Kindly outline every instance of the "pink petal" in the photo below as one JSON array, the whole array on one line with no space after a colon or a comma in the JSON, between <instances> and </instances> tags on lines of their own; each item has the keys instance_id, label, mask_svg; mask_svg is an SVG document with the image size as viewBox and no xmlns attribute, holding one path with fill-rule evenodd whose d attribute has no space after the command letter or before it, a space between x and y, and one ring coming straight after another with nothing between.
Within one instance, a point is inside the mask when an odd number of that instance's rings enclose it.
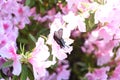
<instances>
[{"instance_id":1,"label":"pink petal","mask_svg":"<svg viewBox=\"0 0 120 80\"><path fill-rule=\"evenodd\" d=\"M17 58L15 61L14 59L13 66L13 73L12 71L13 74L18 76L21 72L21 64L19 60Z\"/></svg>"}]
</instances>

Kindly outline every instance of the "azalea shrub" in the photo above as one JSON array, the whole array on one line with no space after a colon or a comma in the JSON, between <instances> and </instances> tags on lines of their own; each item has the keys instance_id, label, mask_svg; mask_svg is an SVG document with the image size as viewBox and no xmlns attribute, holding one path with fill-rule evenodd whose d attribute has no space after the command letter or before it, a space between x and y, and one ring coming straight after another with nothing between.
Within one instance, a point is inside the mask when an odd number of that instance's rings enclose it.
<instances>
[{"instance_id":1,"label":"azalea shrub","mask_svg":"<svg viewBox=\"0 0 120 80\"><path fill-rule=\"evenodd\" d=\"M0 80L120 80L120 34L120 0L0 0Z\"/></svg>"}]
</instances>

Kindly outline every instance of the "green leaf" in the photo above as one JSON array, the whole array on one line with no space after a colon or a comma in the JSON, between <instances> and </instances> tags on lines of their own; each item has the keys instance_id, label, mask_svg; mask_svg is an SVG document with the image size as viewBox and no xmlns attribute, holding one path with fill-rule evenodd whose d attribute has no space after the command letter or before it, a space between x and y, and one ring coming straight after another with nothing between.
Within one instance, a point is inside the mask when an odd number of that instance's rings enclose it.
<instances>
[{"instance_id":1,"label":"green leaf","mask_svg":"<svg viewBox=\"0 0 120 80\"><path fill-rule=\"evenodd\" d=\"M28 40L20 37L18 38L18 42L25 44L29 43L28 42Z\"/></svg>"},{"instance_id":2,"label":"green leaf","mask_svg":"<svg viewBox=\"0 0 120 80\"><path fill-rule=\"evenodd\" d=\"M43 15L46 11L45 8L40 6L40 10Z\"/></svg>"},{"instance_id":3,"label":"green leaf","mask_svg":"<svg viewBox=\"0 0 120 80\"><path fill-rule=\"evenodd\" d=\"M2 75L0 71L0 80L2 77Z\"/></svg>"},{"instance_id":4,"label":"green leaf","mask_svg":"<svg viewBox=\"0 0 120 80\"><path fill-rule=\"evenodd\" d=\"M19 77L17 76L13 76L12 80L18 80Z\"/></svg>"},{"instance_id":5,"label":"green leaf","mask_svg":"<svg viewBox=\"0 0 120 80\"><path fill-rule=\"evenodd\" d=\"M80 80L89 80L85 77L80 77L79 76Z\"/></svg>"},{"instance_id":6,"label":"green leaf","mask_svg":"<svg viewBox=\"0 0 120 80\"><path fill-rule=\"evenodd\" d=\"M32 72L32 70L28 68L28 76L30 80L34 80L33 70Z\"/></svg>"},{"instance_id":7,"label":"green leaf","mask_svg":"<svg viewBox=\"0 0 120 80\"><path fill-rule=\"evenodd\" d=\"M32 7L35 3L35 0L26 0L25 5L28 6Z\"/></svg>"},{"instance_id":8,"label":"green leaf","mask_svg":"<svg viewBox=\"0 0 120 80\"><path fill-rule=\"evenodd\" d=\"M36 41L35 37L31 34L29 34L30 39L35 43L36 43Z\"/></svg>"},{"instance_id":9,"label":"green leaf","mask_svg":"<svg viewBox=\"0 0 120 80\"><path fill-rule=\"evenodd\" d=\"M31 8L34 4L35 6L35 0L31 0L30 5Z\"/></svg>"},{"instance_id":10,"label":"green leaf","mask_svg":"<svg viewBox=\"0 0 120 80\"><path fill-rule=\"evenodd\" d=\"M86 63L80 62L75 63L80 66L85 67L88 65L84 64Z\"/></svg>"},{"instance_id":11,"label":"green leaf","mask_svg":"<svg viewBox=\"0 0 120 80\"><path fill-rule=\"evenodd\" d=\"M2 69L3 68L11 67L13 63L13 62L14 61L10 60L6 62L2 65Z\"/></svg>"},{"instance_id":12,"label":"green leaf","mask_svg":"<svg viewBox=\"0 0 120 80\"><path fill-rule=\"evenodd\" d=\"M96 28L96 24L94 22L94 14L90 14L89 19L88 17L85 21L87 29L87 31L90 31Z\"/></svg>"},{"instance_id":13,"label":"green leaf","mask_svg":"<svg viewBox=\"0 0 120 80\"><path fill-rule=\"evenodd\" d=\"M31 1L32 0L26 0L25 5L29 6Z\"/></svg>"},{"instance_id":14,"label":"green leaf","mask_svg":"<svg viewBox=\"0 0 120 80\"><path fill-rule=\"evenodd\" d=\"M27 65L23 64L22 67L22 71L20 76L20 80L26 80L28 75L28 72Z\"/></svg>"},{"instance_id":15,"label":"green leaf","mask_svg":"<svg viewBox=\"0 0 120 80\"><path fill-rule=\"evenodd\" d=\"M42 4L43 4L43 1L41 0L38 1Z\"/></svg>"}]
</instances>

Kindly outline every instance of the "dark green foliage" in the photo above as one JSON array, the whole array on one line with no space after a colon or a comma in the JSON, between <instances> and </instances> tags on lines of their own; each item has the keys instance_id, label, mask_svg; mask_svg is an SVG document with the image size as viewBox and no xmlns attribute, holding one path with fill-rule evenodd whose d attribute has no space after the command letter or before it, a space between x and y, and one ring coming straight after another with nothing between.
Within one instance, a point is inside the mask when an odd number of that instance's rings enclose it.
<instances>
[{"instance_id":1,"label":"dark green foliage","mask_svg":"<svg viewBox=\"0 0 120 80\"><path fill-rule=\"evenodd\" d=\"M26 80L27 78L27 76L30 80L34 80L33 72L30 67L29 68L27 64L23 64L22 67L22 71L20 76L20 80Z\"/></svg>"},{"instance_id":2,"label":"dark green foliage","mask_svg":"<svg viewBox=\"0 0 120 80\"><path fill-rule=\"evenodd\" d=\"M13 63L13 61L11 60L7 61L2 65L2 69L3 68L11 67Z\"/></svg>"},{"instance_id":3,"label":"dark green foliage","mask_svg":"<svg viewBox=\"0 0 120 80\"><path fill-rule=\"evenodd\" d=\"M86 80L84 77L85 74L93 68L94 68L96 64L95 65L95 60L94 55L91 54L89 55L83 52L82 53L81 47L83 44L85 40L84 41L84 37L80 37L82 38L77 38L73 44L72 43L73 47L73 50L71 54L69 55L68 59L70 63L71 75L69 80Z\"/></svg>"},{"instance_id":4,"label":"dark green foliage","mask_svg":"<svg viewBox=\"0 0 120 80\"><path fill-rule=\"evenodd\" d=\"M58 11L60 10L58 6L57 5L58 2L60 2L65 5L66 4L65 0L26 0L25 5L32 7L36 7L37 14L38 13L42 13L40 14L45 15L47 11L53 8L53 7L56 8L57 12Z\"/></svg>"},{"instance_id":5,"label":"dark green foliage","mask_svg":"<svg viewBox=\"0 0 120 80\"><path fill-rule=\"evenodd\" d=\"M37 40L39 36L40 38L40 34L41 35L47 36L49 34L49 30L48 26L44 25L45 24L40 24L37 22L33 20L34 21L30 21L32 22L31 25L26 25L26 27L24 29L20 30L19 31L19 35L17 39L18 47L21 45L19 44L25 45L25 49L26 51L30 51L35 47L35 43ZM19 50L21 49L17 49ZM19 54L19 51L18 52Z\"/></svg>"},{"instance_id":6,"label":"dark green foliage","mask_svg":"<svg viewBox=\"0 0 120 80\"><path fill-rule=\"evenodd\" d=\"M98 26L94 24L94 14L92 14L94 13L90 14L89 18L85 19L86 26L87 30L88 31L86 32L91 31L97 27Z\"/></svg>"}]
</instances>

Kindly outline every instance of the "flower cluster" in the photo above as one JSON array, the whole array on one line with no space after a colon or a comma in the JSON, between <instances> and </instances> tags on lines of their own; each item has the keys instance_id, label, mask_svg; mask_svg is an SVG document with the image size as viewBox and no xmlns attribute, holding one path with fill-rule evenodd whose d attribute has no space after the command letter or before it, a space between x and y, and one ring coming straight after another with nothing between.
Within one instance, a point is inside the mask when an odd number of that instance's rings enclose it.
<instances>
[{"instance_id":1,"label":"flower cluster","mask_svg":"<svg viewBox=\"0 0 120 80\"><path fill-rule=\"evenodd\" d=\"M117 66L119 67L119 49L120 35L119 37L120 27L119 29L120 24L119 20L120 18L118 14L119 14L120 8L119 10L119 5L120 1L118 0L114 1L110 0L106 0L105 4L104 5L100 5L95 12L95 15L94 17L95 23L93 24L97 24L97 28L91 32L85 42L83 47L82 48L83 51L90 54L91 53L93 53L96 57L97 61L97 65L102 67L106 64L111 66L109 67L112 68L111 64L111 62L113 66L113 64L117 64L117 65L113 73L112 76L108 76L105 72L106 78L100 79L101 80L108 80L109 77L109 80L117 80L119 79L117 75L120 73L119 72L118 70L116 73ZM96 75L98 74L93 72L91 76ZM88 80L95 80L93 79L92 79L88 77ZM118 49L114 49L117 47L118 47ZM89 76L91 75L90 73ZM116 74L116 77L113 76L115 76ZM109 71L108 69L107 71ZM97 72L99 72L98 70ZM96 73L96 70L95 71Z\"/></svg>"},{"instance_id":2,"label":"flower cluster","mask_svg":"<svg viewBox=\"0 0 120 80\"><path fill-rule=\"evenodd\" d=\"M67 70L67 69L69 66L67 61L65 60L61 60L63 61L59 61L56 69L54 70L56 71L51 74L48 72L47 71L46 76L41 78L41 80L60 80L65 79L65 80L69 79L70 74L70 70Z\"/></svg>"},{"instance_id":3,"label":"flower cluster","mask_svg":"<svg viewBox=\"0 0 120 80\"><path fill-rule=\"evenodd\" d=\"M16 1L8 0L1 0L0 3L0 36L3 36L1 37L0 38L0 60L1 64L0 68L5 75L8 76L15 75L19 76L22 70L22 64L20 64L24 62L24 60L24 59L26 60L25 62L29 62L32 66L33 68L34 78L37 80L38 80L41 78L46 76L47 72L46 68L50 67L50 66L55 64L56 62L56 58L60 60L67 58L67 53L69 53L72 51L72 47L68 46L73 42L72 40L68 43L69 44L65 43L66 46L63 48L61 48L59 44L55 41L53 35L54 37L54 31L58 30L57 27L63 27L56 25L56 22L54 22L51 24L51 28L53 25L53 29L56 28L54 29L56 30L51 30L49 37L51 37L51 39L47 39L49 40L46 42L50 42L48 41L52 40L52 42L48 43L45 43L44 39L41 36L36 43L36 47L33 50L27 57L27 59L26 59L25 55L21 54L17 54L17 47L16 40L18 36L18 31L19 29L23 29L25 26L25 24L29 24L30 22L29 17L31 17L33 15L35 8L31 9L27 6L25 6L21 3L20 3L21 1L14 0ZM52 49L53 60L49 60L50 54L49 48L48 48L47 44L51 45ZM6 68L4 68L4 63L8 61L10 61L9 60L13 62L11 66L9 66ZM13 68L12 73L9 73L12 72L8 69ZM66 33L64 32L61 34L63 35ZM61 38L64 38L64 36L61 36ZM69 36L67 36L67 39L69 39ZM65 73L69 74L69 70L68 72ZM68 78L69 75L67 76L66 74L67 78ZM62 25L61 21L60 24ZM59 67L62 68L62 67L63 66ZM65 31L64 29L63 31ZM7 70L8 72L6 72ZM70 36L70 33L69 34ZM65 41L66 43L66 40Z\"/></svg>"},{"instance_id":4,"label":"flower cluster","mask_svg":"<svg viewBox=\"0 0 120 80\"><path fill-rule=\"evenodd\" d=\"M57 11L54 7L50 10L45 13L48 15L42 16L39 14L35 13L35 7L34 7L30 9L30 7L24 5L25 0L0 0L0 37L0 51L0 79L5 79L1 78L2 74L8 77L7 79L12 79L14 75L19 76L18 79L20 78L24 78L23 76L25 73L24 69L27 70L32 71L34 77L33 79L36 80L59 80L66 79L68 80L70 75L71 70L67 68L69 68L69 64L70 63L65 60L72 51L74 49L72 45L70 44L74 44L74 39L71 38L71 36L75 38L81 36L82 34L80 33L87 33L87 37L84 42L83 46L79 46L79 50L81 48L83 52L87 54L88 55L92 54L95 56L96 62L96 66L91 70L88 69L88 73L86 73L85 77L89 80L119 80L120 72L119 73L120 63L120 44L119 46L120 40L120 27L119 29L120 23L120 15L119 17L120 9L120 1L118 0L112 1L114 0L66 0L66 5L64 5L60 2L56 3L57 7L59 7L60 11ZM49 22L49 26L48 27L50 31L49 35L47 36L40 36L35 44L35 46L33 50L22 53L17 53L18 47L16 42L19 32L19 30L24 29L24 28L26 24L30 24L30 20L29 17L32 17L34 21L35 20L41 23L48 21ZM55 71L51 72L47 69L54 65L58 65L54 68L54 70ZM30 80L32 79L27 73L25 79ZM9 63L6 68L6 63ZM90 32L89 28L90 30L92 26L92 30ZM94 25L96 27L93 29ZM26 65L27 63L27 66L23 66ZM112 65L115 64L114 66Z\"/></svg>"},{"instance_id":5,"label":"flower cluster","mask_svg":"<svg viewBox=\"0 0 120 80\"><path fill-rule=\"evenodd\" d=\"M0 55L1 57L7 59L5 58L13 60L13 69L12 73L15 75L19 75L21 71L21 69L20 56L15 52L17 51L16 40L18 36L18 31L19 29L23 29L25 26L25 24L29 24L30 23L29 16L31 16L30 10L29 7L25 6L21 5L23 4L18 3L18 1L8 0L0 0L0 37L1 35L0 40Z\"/></svg>"}]
</instances>

